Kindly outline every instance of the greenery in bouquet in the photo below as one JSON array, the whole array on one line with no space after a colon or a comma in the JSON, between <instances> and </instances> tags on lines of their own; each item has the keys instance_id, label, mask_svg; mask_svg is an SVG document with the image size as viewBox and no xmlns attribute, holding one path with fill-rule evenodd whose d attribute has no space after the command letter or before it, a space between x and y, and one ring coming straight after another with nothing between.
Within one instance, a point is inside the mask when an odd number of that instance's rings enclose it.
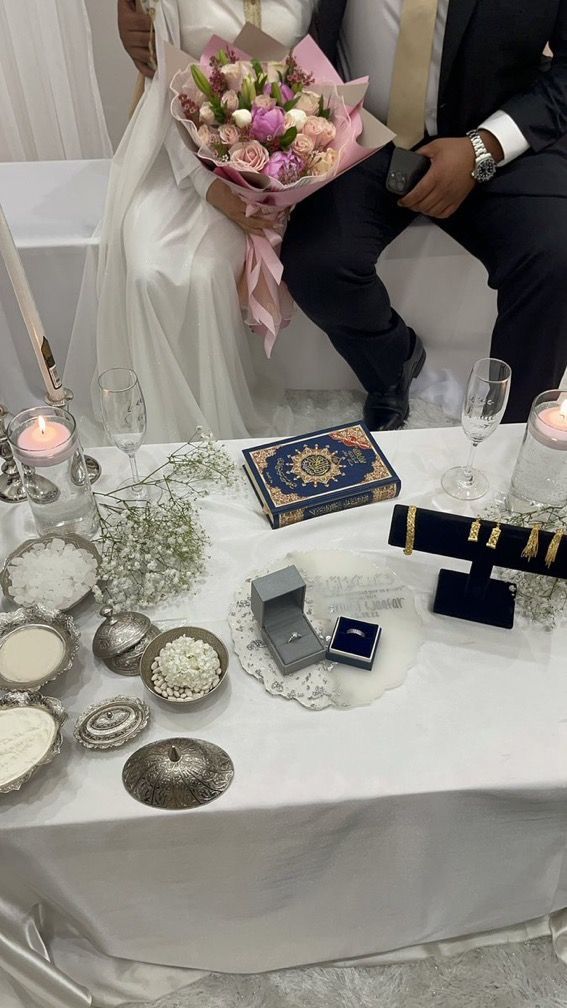
<instances>
[{"instance_id":1,"label":"greenery in bouquet","mask_svg":"<svg viewBox=\"0 0 567 1008\"><path fill-rule=\"evenodd\" d=\"M215 484L227 488L235 485L239 479L239 473L223 446L199 429L197 438L169 456L166 462L142 480L141 485L156 487L162 492L158 501L142 504L128 498L128 488L96 495L101 521L101 537L97 544L102 555L97 586L94 591L97 601L121 610L137 605L144 607L157 604L177 595L194 590L205 571L209 541L197 515L199 502Z\"/></svg>"},{"instance_id":2,"label":"greenery in bouquet","mask_svg":"<svg viewBox=\"0 0 567 1008\"><path fill-rule=\"evenodd\" d=\"M291 53L283 62L240 61L232 50L221 50L211 58L208 72L198 65L191 65L191 79L177 96L186 121L191 123L200 144L212 152L218 162L232 165L238 171L262 173L284 185L295 185L301 178L327 176L335 166L338 155L332 144L336 137L336 129L331 106L317 93L309 88L315 83L312 75L301 68Z\"/></svg>"}]
</instances>

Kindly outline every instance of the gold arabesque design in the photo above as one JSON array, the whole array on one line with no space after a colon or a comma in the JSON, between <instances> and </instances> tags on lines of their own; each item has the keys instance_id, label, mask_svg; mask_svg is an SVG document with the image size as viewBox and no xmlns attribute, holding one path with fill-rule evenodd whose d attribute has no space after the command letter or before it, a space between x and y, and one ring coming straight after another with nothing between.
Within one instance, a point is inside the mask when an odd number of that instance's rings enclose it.
<instances>
[{"instance_id":1,"label":"gold arabesque design","mask_svg":"<svg viewBox=\"0 0 567 1008\"><path fill-rule=\"evenodd\" d=\"M405 556L411 556L413 553L415 542L415 530L417 511L417 506L409 506L407 514L406 537L404 552Z\"/></svg>"},{"instance_id":2,"label":"gold arabesque design","mask_svg":"<svg viewBox=\"0 0 567 1008\"><path fill-rule=\"evenodd\" d=\"M305 516L305 509L299 509L280 515L280 527L289 526L304 520Z\"/></svg>"},{"instance_id":3,"label":"gold arabesque design","mask_svg":"<svg viewBox=\"0 0 567 1008\"><path fill-rule=\"evenodd\" d=\"M313 447L306 446L301 450L297 451L290 461L291 472L303 485L316 487L322 485L326 487L341 476L343 472L343 468L336 456L329 447L320 448L318 444Z\"/></svg>"},{"instance_id":4,"label":"gold arabesque design","mask_svg":"<svg viewBox=\"0 0 567 1008\"><path fill-rule=\"evenodd\" d=\"M381 458L377 458L374 462L372 468L362 481L363 483L367 483L388 478L392 475L390 469L385 464Z\"/></svg>"}]
</instances>

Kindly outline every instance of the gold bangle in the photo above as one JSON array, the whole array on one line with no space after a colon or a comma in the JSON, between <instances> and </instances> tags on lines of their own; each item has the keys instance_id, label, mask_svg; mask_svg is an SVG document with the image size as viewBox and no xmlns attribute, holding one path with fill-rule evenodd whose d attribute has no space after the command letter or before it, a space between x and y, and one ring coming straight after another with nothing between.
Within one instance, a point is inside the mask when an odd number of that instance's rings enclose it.
<instances>
[{"instance_id":1,"label":"gold bangle","mask_svg":"<svg viewBox=\"0 0 567 1008\"><path fill-rule=\"evenodd\" d=\"M406 537L406 542L404 552L405 556L411 556L413 552L415 543L415 530L417 510L417 506L409 506L407 514Z\"/></svg>"}]
</instances>

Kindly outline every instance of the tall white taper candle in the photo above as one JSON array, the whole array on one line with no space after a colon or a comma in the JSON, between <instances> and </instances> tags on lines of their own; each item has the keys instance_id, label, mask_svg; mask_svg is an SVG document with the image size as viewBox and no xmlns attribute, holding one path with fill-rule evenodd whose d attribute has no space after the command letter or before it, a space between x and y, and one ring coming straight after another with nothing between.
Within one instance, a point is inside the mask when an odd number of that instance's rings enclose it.
<instances>
[{"instance_id":1,"label":"tall white taper candle","mask_svg":"<svg viewBox=\"0 0 567 1008\"><path fill-rule=\"evenodd\" d=\"M48 342L22 262L1 205L0 206L0 254L4 262L14 290L44 381L48 398L54 401L60 400L62 383Z\"/></svg>"}]
</instances>

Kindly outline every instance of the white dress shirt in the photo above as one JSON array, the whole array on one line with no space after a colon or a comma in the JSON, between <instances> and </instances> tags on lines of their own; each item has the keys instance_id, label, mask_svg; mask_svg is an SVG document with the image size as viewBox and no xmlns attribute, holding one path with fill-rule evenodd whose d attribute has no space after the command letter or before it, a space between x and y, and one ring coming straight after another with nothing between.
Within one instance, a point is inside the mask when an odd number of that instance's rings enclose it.
<instances>
[{"instance_id":1,"label":"white dress shirt","mask_svg":"<svg viewBox=\"0 0 567 1008\"><path fill-rule=\"evenodd\" d=\"M339 46L341 68L347 80L370 75L370 83L366 103L367 108L382 121L387 121L390 94L403 0L348 0ZM437 108L442 56L448 11L450 0L439 0L426 104L425 128L430 135L435 136L437 132ZM502 164L506 164L529 149L529 144L514 120L506 113L499 109L478 127L489 131L498 139L504 153Z\"/></svg>"}]
</instances>

